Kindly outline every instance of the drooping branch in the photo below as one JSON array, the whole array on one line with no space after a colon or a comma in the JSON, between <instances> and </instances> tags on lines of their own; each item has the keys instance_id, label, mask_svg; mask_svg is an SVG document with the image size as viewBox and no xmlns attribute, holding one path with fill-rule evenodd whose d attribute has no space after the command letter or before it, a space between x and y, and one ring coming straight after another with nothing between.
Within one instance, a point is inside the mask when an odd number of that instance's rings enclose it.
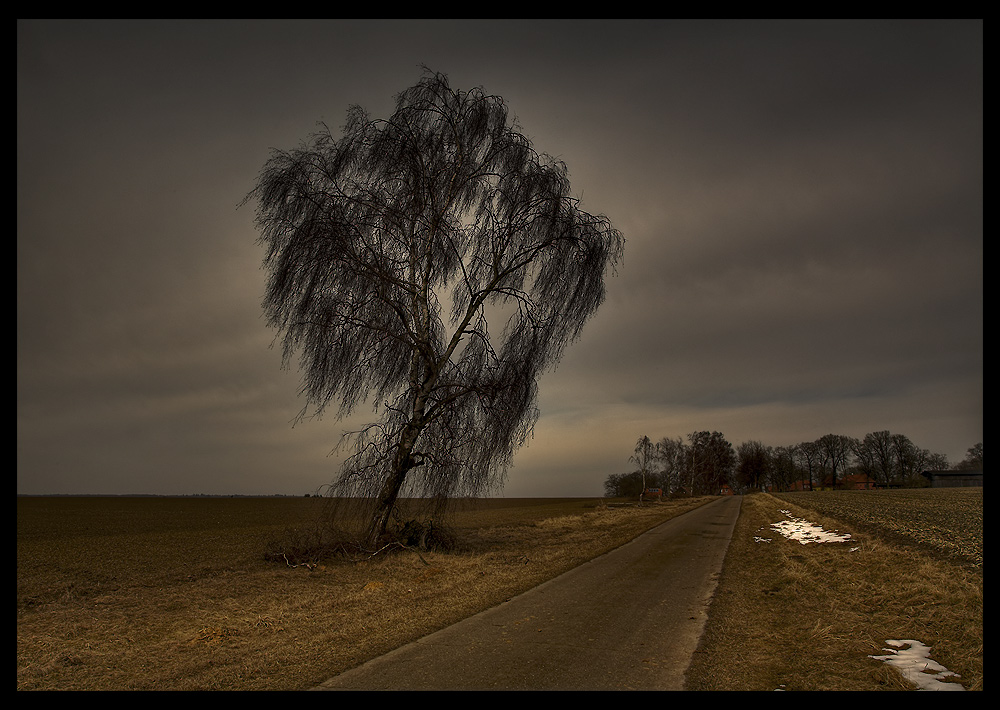
<instances>
[{"instance_id":1,"label":"drooping branch","mask_svg":"<svg viewBox=\"0 0 1000 710\"><path fill-rule=\"evenodd\" d=\"M623 239L606 218L585 213L570 195L566 166L534 151L512 120L502 99L479 90L454 92L443 75L430 74L397 97L396 110L387 120L371 120L361 109L351 108L342 137L336 139L326 127L296 151L274 153L250 196L258 202L257 220L269 278L263 304L270 325L281 333L286 363L298 354L307 402L320 413L336 401L338 417L349 415L362 401L385 403L379 424L357 432L355 453L346 461L337 492L378 498L390 507L402 492L443 498L460 493L478 494L501 485L514 453L530 434L536 417L537 377L554 365L604 300L604 272L621 258ZM490 332L486 309L499 309L510 316L504 328Z\"/></svg>"}]
</instances>

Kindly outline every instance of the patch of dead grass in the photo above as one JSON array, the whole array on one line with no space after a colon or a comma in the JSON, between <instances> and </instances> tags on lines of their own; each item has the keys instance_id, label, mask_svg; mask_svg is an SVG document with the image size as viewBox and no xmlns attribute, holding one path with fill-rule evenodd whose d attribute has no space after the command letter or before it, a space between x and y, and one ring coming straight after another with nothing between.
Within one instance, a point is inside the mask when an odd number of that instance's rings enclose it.
<instances>
[{"instance_id":1,"label":"patch of dead grass","mask_svg":"<svg viewBox=\"0 0 1000 710\"><path fill-rule=\"evenodd\" d=\"M745 497L701 644L686 678L690 690L869 690L910 688L898 672L867 656L881 653L887 639L916 639L932 648L932 658L960 676L960 682L968 689L982 689L982 572L961 564L952 564L907 545L901 545L853 530L842 521L792 505L765 493ZM829 529L852 534L849 542L803 545L771 531L770 524L780 521L782 508Z\"/></svg>"}]
</instances>

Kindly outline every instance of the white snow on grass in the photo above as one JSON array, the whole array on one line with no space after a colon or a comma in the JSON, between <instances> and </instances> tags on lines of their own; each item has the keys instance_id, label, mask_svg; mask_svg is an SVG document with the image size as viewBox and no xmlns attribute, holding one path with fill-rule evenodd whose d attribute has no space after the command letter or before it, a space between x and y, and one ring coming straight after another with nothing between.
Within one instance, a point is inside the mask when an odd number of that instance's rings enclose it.
<instances>
[{"instance_id":1,"label":"white snow on grass","mask_svg":"<svg viewBox=\"0 0 1000 710\"><path fill-rule=\"evenodd\" d=\"M851 535L825 531L821 527L803 519L793 517L788 510L780 510L789 519L780 522L771 524L772 529L789 539L796 540L802 544L833 542L845 542L850 539Z\"/></svg>"},{"instance_id":2,"label":"white snow on grass","mask_svg":"<svg viewBox=\"0 0 1000 710\"><path fill-rule=\"evenodd\" d=\"M870 659L881 660L894 667L910 682L914 684L918 690L943 691L961 691L965 689L961 684L944 680L950 677L960 677L929 657L931 648L916 640L887 640L885 643L895 648L883 648L889 653L880 656L870 655Z\"/></svg>"},{"instance_id":3,"label":"white snow on grass","mask_svg":"<svg viewBox=\"0 0 1000 710\"><path fill-rule=\"evenodd\" d=\"M930 658L931 648L918 641L917 640L887 640L886 644L894 648L884 648L886 655L869 655L870 658L883 661L896 669L919 690L944 691L962 691L966 689L960 684L946 679L961 677ZM802 544L832 542L845 542L851 539L851 535L826 531L821 527L803 519L792 516L788 510L780 510L788 519L771 525L771 529L789 539L796 540ZM771 538L755 536L754 540L758 543L771 543ZM855 547L850 550L855 551L861 548ZM783 686L776 690L784 690Z\"/></svg>"}]
</instances>

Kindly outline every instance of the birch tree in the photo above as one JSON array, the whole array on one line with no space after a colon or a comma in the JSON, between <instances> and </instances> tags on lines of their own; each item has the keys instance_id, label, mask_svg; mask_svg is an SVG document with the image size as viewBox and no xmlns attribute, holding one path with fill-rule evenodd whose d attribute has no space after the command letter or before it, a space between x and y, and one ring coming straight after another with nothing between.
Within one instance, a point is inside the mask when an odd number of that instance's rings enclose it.
<instances>
[{"instance_id":1,"label":"birch tree","mask_svg":"<svg viewBox=\"0 0 1000 710\"><path fill-rule=\"evenodd\" d=\"M454 91L444 75L427 72L416 85L400 93L389 119L373 119L360 107L351 107L340 138L324 127L297 149L272 153L246 201L254 201L268 279L262 305L269 325L278 331L286 366L297 357L306 405L303 416L331 410L343 419L365 402L375 407L374 421L350 436L353 448L333 486L333 493L371 503L366 538L373 545L383 535L402 495L440 502L457 495L477 496L501 488L513 455L530 434L537 417L537 378L555 365L605 299L605 276L623 256L624 239L605 216L586 213L572 195L566 165L534 150L501 99L480 89Z\"/></svg>"}]
</instances>

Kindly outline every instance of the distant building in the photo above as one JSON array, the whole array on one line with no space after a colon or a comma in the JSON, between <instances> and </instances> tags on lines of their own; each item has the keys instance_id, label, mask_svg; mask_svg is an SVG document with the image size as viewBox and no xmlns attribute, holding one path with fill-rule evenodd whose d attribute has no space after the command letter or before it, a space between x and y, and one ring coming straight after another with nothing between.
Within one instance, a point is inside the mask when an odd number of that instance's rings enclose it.
<instances>
[{"instance_id":1,"label":"distant building","mask_svg":"<svg viewBox=\"0 0 1000 710\"><path fill-rule=\"evenodd\" d=\"M931 470L929 471L924 471L920 474L929 481L931 487L937 488L954 487L983 487L983 470Z\"/></svg>"},{"instance_id":2,"label":"distant building","mask_svg":"<svg viewBox=\"0 0 1000 710\"><path fill-rule=\"evenodd\" d=\"M847 474L834 480L832 476L828 474L821 479L816 490L873 490L885 487L866 474L862 473L854 473L852 474ZM795 490L810 490L807 488ZM800 483L808 483L804 481Z\"/></svg>"},{"instance_id":3,"label":"distant building","mask_svg":"<svg viewBox=\"0 0 1000 710\"><path fill-rule=\"evenodd\" d=\"M857 474L851 474L844 477L841 482L840 488L850 490L871 490L877 488L876 482L866 474L861 473Z\"/></svg>"}]
</instances>

